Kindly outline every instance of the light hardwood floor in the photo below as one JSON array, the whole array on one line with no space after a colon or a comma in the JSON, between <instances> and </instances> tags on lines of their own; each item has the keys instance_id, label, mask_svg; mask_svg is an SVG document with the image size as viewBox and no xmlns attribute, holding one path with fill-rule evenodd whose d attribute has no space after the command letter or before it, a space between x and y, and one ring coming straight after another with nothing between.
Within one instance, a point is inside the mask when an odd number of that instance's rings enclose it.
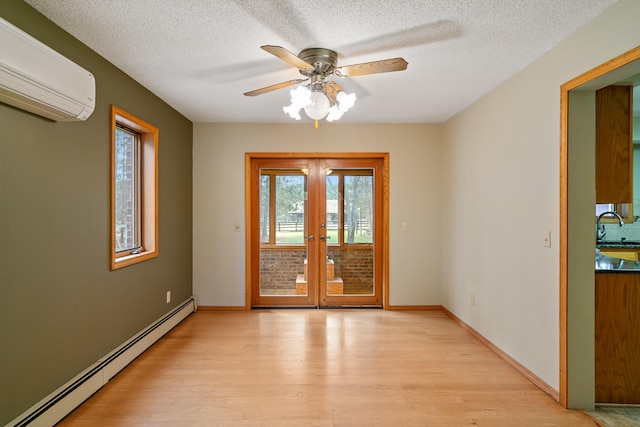
<instances>
[{"instance_id":1,"label":"light hardwood floor","mask_svg":"<svg viewBox=\"0 0 640 427\"><path fill-rule=\"evenodd\" d=\"M597 426L590 418L580 411L566 410L500 359L474 337L441 311L354 310L256 310L248 312L197 312L189 317L121 372L91 398L61 422L60 426L243 426L255 427L346 426L509 426Z\"/></svg>"}]
</instances>

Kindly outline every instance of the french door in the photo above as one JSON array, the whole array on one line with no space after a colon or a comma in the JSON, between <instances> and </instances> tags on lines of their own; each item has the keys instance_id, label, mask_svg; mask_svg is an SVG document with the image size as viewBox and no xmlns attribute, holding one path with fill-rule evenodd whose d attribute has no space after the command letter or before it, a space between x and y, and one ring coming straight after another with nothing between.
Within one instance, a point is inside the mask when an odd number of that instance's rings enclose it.
<instances>
[{"instance_id":1,"label":"french door","mask_svg":"<svg viewBox=\"0 0 640 427\"><path fill-rule=\"evenodd\" d=\"M249 307L265 307L288 306L307 307L384 306L383 298L385 230L384 181L386 177L387 155L328 157L303 155L283 157L249 155L247 162L248 246L247 291Z\"/></svg>"}]
</instances>

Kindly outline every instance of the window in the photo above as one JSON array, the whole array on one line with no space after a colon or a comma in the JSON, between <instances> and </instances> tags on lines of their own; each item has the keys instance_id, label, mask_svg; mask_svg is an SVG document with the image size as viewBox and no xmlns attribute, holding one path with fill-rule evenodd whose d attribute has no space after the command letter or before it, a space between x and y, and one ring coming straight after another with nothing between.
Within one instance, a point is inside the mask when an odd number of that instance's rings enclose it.
<instances>
[{"instance_id":1,"label":"window","mask_svg":"<svg viewBox=\"0 0 640 427\"><path fill-rule=\"evenodd\" d=\"M113 270L156 257L158 253L158 163L158 129L113 105L111 111L111 269Z\"/></svg>"},{"instance_id":2,"label":"window","mask_svg":"<svg viewBox=\"0 0 640 427\"><path fill-rule=\"evenodd\" d=\"M615 212L619 214L623 219L624 223L634 223L633 210L633 205L629 203L620 203L618 204L596 204L596 211L595 213L596 219L602 214L608 212ZM618 224L618 220L614 217L609 215L601 218L601 223L614 223Z\"/></svg>"},{"instance_id":3,"label":"window","mask_svg":"<svg viewBox=\"0 0 640 427\"><path fill-rule=\"evenodd\" d=\"M117 123L116 122L114 156L115 161L114 168L115 204L115 237L116 253L122 253L127 252L132 253L140 250L141 246L140 218L138 214L140 213L140 157L141 134Z\"/></svg>"}]
</instances>

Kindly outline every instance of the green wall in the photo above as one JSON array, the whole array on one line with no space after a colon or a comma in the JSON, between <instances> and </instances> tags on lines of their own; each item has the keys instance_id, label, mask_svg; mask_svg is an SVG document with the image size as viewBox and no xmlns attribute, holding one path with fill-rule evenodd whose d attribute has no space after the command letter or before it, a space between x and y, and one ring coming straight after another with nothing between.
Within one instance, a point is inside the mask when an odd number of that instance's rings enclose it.
<instances>
[{"instance_id":1,"label":"green wall","mask_svg":"<svg viewBox=\"0 0 640 427\"><path fill-rule=\"evenodd\" d=\"M97 83L97 106L91 117L83 122L55 123L0 103L0 425L7 423L153 321L192 295L192 123L143 87L20 0L1 0L0 16L22 29L93 73ZM115 271L109 271L109 117L111 104L115 104L159 128L159 217L160 223L159 258ZM170 289L173 301L167 305L164 297Z\"/></svg>"}]
</instances>

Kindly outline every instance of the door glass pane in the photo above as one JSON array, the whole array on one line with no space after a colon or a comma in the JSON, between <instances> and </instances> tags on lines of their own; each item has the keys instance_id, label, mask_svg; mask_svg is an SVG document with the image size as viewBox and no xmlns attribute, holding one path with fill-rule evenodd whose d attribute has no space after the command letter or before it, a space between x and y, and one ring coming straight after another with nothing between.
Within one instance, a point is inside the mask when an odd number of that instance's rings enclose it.
<instances>
[{"instance_id":1,"label":"door glass pane","mask_svg":"<svg viewBox=\"0 0 640 427\"><path fill-rule=\"evenodd\" d=\"M327 243L326 276L326 294L331 296L344 295L374 295L374 263L373 214L374 210L373 175L373 170L335 170L327 179L326 211L327 215L327 235L332 237ZM329 226L336 222L335 241ZM337 201L334 194L337 188ZM332 206L336 202L336 209Z\"/></svg>"},{"instance_id":2,"label":"door glass pane","mask_svg":"<svg viewBox=\"0 0 640 427\"><path fill-rule=\"evenodd\" d=\"M260 216L261 233L260 258L260 296L303 296L308 294L306 260L307 262L307 248L305 234L307 213L306 192L306 176L298 169L295 170L261 170L260 185Z\"/></svg>"},{"instance_id":3,"label":"door glass pane","mask_svg":"<svg viewBox=\"0 0 640 427\"><path fill-rule=\"evenodd\" d=\"M270 185L271 179L270 175L261 175L260 178L260 244L269 243L270 239Z\"/></svg>"},{"instance_id":4,"label":"door glass pane","mask_svg":"<svg viewBox=\"0 0 640 427\"><path fill-rule=\"evenodd\" d=\"M327 245L339 245L339 222L341 217L339 209L339 176L335 175L330 175L326 177L326 227Z\"/></svg>"},{"instance_id":5,"label":"door glass pane","mask_svg":"<svg viewBox=\"0 0 640 427\"><path fill-rule=\"evenodd\" d=\"M305 188L306 175L277 175L276 178L275 192L276 210L276 244L304 244Z\"/></svg>"},{"instance_id":6,"label":"door glass pane","mask_svg":"<svg viewBox=\"0 0 640 427\"><path fill-rule=\"evenodd\" d=\"M372 176L360 176L362 175L350 176L344 176L344 215L345 219L344 230L344 240L346 244L361 243L373 243L372 231L373 197L373 184Z\"/></svg>"}]
</instances>

